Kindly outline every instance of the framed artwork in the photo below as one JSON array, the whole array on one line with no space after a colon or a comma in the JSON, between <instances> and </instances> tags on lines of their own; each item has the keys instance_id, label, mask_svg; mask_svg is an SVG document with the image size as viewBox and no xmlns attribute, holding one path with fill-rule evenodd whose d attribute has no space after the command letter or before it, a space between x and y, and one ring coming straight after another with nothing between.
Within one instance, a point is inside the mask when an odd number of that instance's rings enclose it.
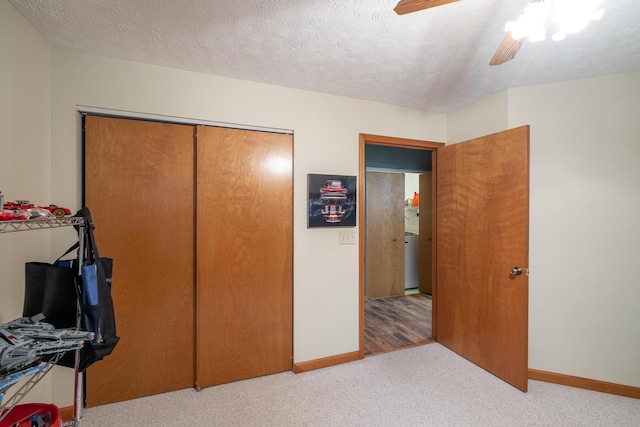
<instances>
[{"instance_id":1,"label":"framed artwork","mask_svg":"<svg viewBox=\"0 0 640 427\"><path fill-rule=\"evenodd\" d=\"M357 193L356 180L356 176L333 175L323 174L308 174L308 228L321 227L356 227L356 197Z\"/></svg>"}]
</instances>

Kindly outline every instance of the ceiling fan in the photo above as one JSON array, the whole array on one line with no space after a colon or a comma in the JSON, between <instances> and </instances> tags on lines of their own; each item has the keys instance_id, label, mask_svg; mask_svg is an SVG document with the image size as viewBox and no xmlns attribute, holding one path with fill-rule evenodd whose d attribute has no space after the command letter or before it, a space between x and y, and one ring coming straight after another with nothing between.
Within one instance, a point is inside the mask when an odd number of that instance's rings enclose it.
<instances>
[{"instance_id":1,"label":"ceiling fan","mask_svg":"<svg viewBox=\"0 0 640 427\"><path fill-rule=\"evenodd\" d=\"M525 40L524 38L518 39L514 39L510 30L506 35L490 62L490 65L500 65L514 58ZM461 0L402 0L395 6L394 10L398 15L402 15L459 1Z\"/></svg>"},{"instance_id":2,"label":"ceiling fan","mask_svg":"<svg viewBox=\"0 0 640 427\"><path fill-rule=\"evenodd\" d=\"M564 39L567 33L574 33L587 26L590 21L600 19L603 14L603 9L598 9L601 0L531 0L516 22L510 21L504 26L507 33L490 62L489 65L500 65L513 59L527 38L532 42L544 40L549 21L553 21L553 25L556 31L552 38L557 41ZM461 0L401 0L394 9L398 15L406 14L459 1Z\"/></svg>"}]
</instances>

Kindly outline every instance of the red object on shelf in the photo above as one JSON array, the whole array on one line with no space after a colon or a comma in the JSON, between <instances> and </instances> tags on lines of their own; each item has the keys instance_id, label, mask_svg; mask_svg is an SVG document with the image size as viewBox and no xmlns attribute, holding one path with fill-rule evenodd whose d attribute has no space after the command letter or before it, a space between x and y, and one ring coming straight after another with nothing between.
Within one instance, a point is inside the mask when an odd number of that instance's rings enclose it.
<instances>
[{"instance_id":1,"label":"red object on shelf","mask_svg":"<svg viewBox=\"0 0 640 427\"><path fill-rule=\"evenodd\" d=\"M419 207L419 194L416 192L414 192L413 203L413 207Z\"/></svg>"},{"instance_id":2,"label":"red object on shelf","mask_svg":"<svg viewBox=\"0 0 640 427\"><path fill-rule=\"evenodd\" d=\"M16 405L0 423L0 427L19 426L32 426L31 419L33 417L42 417L45 422L44 426L59 427L63 426L62 421L58 407L52 404L36 403ZM4 410L1 415L4 415Z\"/></svg>"},{"instance_id":3,"label":"red object on shelf","mask_svg":"<svg viewBox=\"0 0 640 427\"><path fill-rule=\"evenodd\" d=\"M62 207L60 207L56 205L50 205L48 206L42 206L39 208L45 209L53 213L56 218L61 218L65 216L66 215L71 215L71 213L70 209Z\"/></svg>"}]
</instances>

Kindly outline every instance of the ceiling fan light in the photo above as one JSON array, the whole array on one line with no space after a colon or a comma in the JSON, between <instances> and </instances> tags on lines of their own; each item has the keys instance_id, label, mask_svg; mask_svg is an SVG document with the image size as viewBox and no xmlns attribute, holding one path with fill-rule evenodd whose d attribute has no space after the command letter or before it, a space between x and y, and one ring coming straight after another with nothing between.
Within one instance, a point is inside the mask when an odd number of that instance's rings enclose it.
<instances>
[{"instance_id":1,"label":"ceiling fan light","mask_svg":"<svg viewBox=\"0 0 640 427\"><path fill-rule=\"evenodd\" d=\"M591 20L595 21L601 19L604 13L604 9L602 7L601 9L594 11L591 16Z\"/></svg>"},{"instance_id":2,"label":"ceiling fan light","mask_svg":"<svg viewBox=\"0 0 640 427\"><path fill-rule=\"evenodd\" d=\"M544 40L546 36L546 30L544 26L537 26L533 25L531 26L523 25L523 23L516 22L512 21L508 21L505 26L505 32L511 32L513 38L517 40L524 38L528 38L530 42L534 42Z\"/></svg>"},{"instance_id":3,"label":"ceiling fan light","mask_svg":"<svg viewBox=\"0 0 640 427\"><path fill-rule=\"evenodd\" d=\"M513 21L508 21L505 25L505 32L511 32L513 38L517 40L524 37L525 35L521 30L520 26L518 26L517 22Z\"/></svg>"},{"instance_id":4,"label":"ceiling fan light","mask_svg":"<svg viewBox=\"0 0 640 427\"><path fill-rule=\"evenodd\" d=\"M575 33L585 28L588 24L589 20L582 16L572 16L570 17L566 17L558 22L559 27L563 32L568 33Z\"/></svg>"},{"instance_id":5,"label":"ceiling fan light","mask_svg":"<svg viewBox=\"0 0 640 427\"><path fill-rule=\"evenodd\" d=\"M542 0L540 1L533 1L527 5L521 16L521 18L531 22L542 23L546 20L549 14L552 5L551 1Z\"/></svg>"},{"instance_id":6,"label":"ceiling fan light","mask_svg":"<svg viewBox=\"0 0 640 427\"><path fill-rule=\"evenodd\" d=\"M556 41L564 40L567 34L578 31L588 25L589 21L600 19L603 15L604 9L596 9L602 0L531 0L516 21L508 21L505 25L506 36L491 60L489 65L500 65L512 59L518 51L523 42L525 37L531 42L541 41L545 39L547 28L555 30L552 39Z\"/></svg>"},{"instance_id":7,"label":"ceiling fan light","mask_svg":"<svg viewBox=\"0 0 640 427\"><path fill-rule=\"evenodd\" d=\"M554 9L551 18L560 27L561 31L568 33L575 33L586 27L590 21L599 19L603 16L604 10L602 9L596 10L601 0L588 0L584 1L572 0L556 0L554 4Z\"/></svg>"},{"instance_id":8,"label":"ceiling fan light","mask_svg":"<svg viewBox=\"0 0 640 427\"><path fill-rule=\"evenodd\" d=\"M551 3L548 1L538 1L529 3L525 9L519 17L517 21L508 21L505 26L505 32L512 32L512 37L517 40L526 37L532 42L544 40L546 36L546 25L551 8Z\"/></svg>"},{"instance_id":9,"label":"ceiling fan light","mask_svg":"<svg viewBox=\"0 0 640 427\"><path fill-rule=\"evenodd\" d=\"M546 30L543 28L539 28L529 33L528 37L529 41L533 43L541 41L544 41L546 38Z\"/></svg>"}]
</instances>

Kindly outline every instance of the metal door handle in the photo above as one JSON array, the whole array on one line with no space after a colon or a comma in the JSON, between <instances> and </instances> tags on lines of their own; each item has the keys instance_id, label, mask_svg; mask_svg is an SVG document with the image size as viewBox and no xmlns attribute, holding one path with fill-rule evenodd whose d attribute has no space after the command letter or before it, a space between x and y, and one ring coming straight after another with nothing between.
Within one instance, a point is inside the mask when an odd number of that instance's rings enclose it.
<instances>
[{"instance_id":1,"label":"metal door handle","mask_svg":"<svg viewBox=\"0 0 640 427\"><path fill-rule=\"evenodd\" d=\"M510 274L514 276L518 276L522 274L522 268L516 266L510 270Z\"/></svg>"}]
</instances>

